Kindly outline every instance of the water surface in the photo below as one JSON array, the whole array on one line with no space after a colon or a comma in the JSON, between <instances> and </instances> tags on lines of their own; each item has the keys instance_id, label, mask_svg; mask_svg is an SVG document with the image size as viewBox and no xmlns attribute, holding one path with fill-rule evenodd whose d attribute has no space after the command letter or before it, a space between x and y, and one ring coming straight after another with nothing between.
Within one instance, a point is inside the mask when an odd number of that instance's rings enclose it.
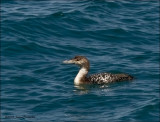
<instances>
[{"instance_id":1,"label":"water surface","mask_svg":"<svg viewBox=\"0 0 160 122\"><path fill-rule=\"evenodd\" d=\"M44 122L59 121L136 121L159 121L159 31L159 5L158 0L145 0L141 1L125 0L71 0L50 0L40 1L32 0L28 1L22 0L16 0L12 1L6 0L2 0L1 5L1 106L1 119L4 121L40 121ZM73 82L74 78L78 71L76 66L62 64L63 60L72 58L76 55L84 55L90 60L91 66L90 73L106 72L119 73L123 72L131 74L136 77L136 81L130 82L115 83L115 84L80 86L74 86Z\"/></svg>"}]
</instances>

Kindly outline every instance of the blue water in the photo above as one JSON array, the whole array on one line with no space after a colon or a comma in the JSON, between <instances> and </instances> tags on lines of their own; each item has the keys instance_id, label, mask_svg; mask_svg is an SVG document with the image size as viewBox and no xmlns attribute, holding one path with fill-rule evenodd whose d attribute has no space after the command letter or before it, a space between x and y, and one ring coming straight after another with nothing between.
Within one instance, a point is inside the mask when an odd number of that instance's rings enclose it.
<instances>
[{"instance_id":1,"label":"blue water","mask_svg":"<svg viewBox=\"0 0 160 122\"><path fill-rule=\"evenodd\" d=\"M143 0L141 1L129 0L44 0L37 1L35 0L2 0L1 3L1 119L3 122L22 121L35 121L39 122L64 121L106 121L110 122L120 121L124 122L131 121L145 121L159 121L159 31L159 5L158 0ZM76 55L85 55L90 61L91 66L90 70L90 74L94 73L105 72L120 73L122 72L130 74L137 78L132 82L125 82L101 85L95 85L75 86L73 82L74 78L78 71L78 67L73 65L64 65L61 61L72 58Z\"/></svg>"}]
</instances>

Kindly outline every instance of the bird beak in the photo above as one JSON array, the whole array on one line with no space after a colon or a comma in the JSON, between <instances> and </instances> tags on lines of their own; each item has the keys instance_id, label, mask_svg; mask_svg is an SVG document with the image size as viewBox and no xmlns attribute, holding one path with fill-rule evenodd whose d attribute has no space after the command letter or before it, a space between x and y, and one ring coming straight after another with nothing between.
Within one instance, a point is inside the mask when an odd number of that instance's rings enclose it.
<instances>
[{"instance_id":1,"label":"bird beak","mask_svg":"<svg viewBox=\"0 0 160 122\"><path fill-rule=\"evenodd\" d=\"M62 62L65 64L75 64L75 61L73 60L66 60Z\"/></svg>"}]
</instances>

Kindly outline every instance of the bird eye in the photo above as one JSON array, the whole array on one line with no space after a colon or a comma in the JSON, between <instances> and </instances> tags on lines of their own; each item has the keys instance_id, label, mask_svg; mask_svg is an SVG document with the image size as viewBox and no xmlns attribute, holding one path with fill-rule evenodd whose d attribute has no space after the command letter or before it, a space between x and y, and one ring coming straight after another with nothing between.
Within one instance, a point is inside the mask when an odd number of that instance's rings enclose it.
<instances>
[{"instance_id":1,"label":"bird eye","mask_svg":"<svg viewBox=\"0 0 160 122\"><path fill-rule=\"evenodd\" d=\"M77 61L79 61L80 60L78 56L76 56L73 58Z\"/></svg>"},{"instance_id":2,"label":"bird eye","mask_svg":"<svg viewBox=\"0 0 160 122\"><path fill-rule=\"evenodd\" d=\"M76 60L77 61L79 61L78 57Z\"/></svg>"}]
</instances>

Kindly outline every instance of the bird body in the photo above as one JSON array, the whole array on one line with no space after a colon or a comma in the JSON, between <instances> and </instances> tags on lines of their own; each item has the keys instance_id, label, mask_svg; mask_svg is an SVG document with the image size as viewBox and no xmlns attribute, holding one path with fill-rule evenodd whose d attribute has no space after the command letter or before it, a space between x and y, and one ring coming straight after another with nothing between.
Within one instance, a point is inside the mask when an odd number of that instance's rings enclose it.
<instances>
[{"instance_id":1,"label":"bird body","mask_svg":"<svg viewBox=\"0 0 160 122\"><path fill-rule=\"evenodd\" d=\"M82 56L76 56L72 59L70 60L66 60L62 63L71 64L75 64L80 66L80 69L77 75L74 80L74 84L76 85L85 84L85 83L90 84L103 84L115 82L125 81L129 80L133 80L133 76L132 76L128 74L123 73L121 74L115 74L104 72L106 73L100 73L94 74L87 76L90 66L89 60L86 57Z\"/></svg>"}]
</instances>

